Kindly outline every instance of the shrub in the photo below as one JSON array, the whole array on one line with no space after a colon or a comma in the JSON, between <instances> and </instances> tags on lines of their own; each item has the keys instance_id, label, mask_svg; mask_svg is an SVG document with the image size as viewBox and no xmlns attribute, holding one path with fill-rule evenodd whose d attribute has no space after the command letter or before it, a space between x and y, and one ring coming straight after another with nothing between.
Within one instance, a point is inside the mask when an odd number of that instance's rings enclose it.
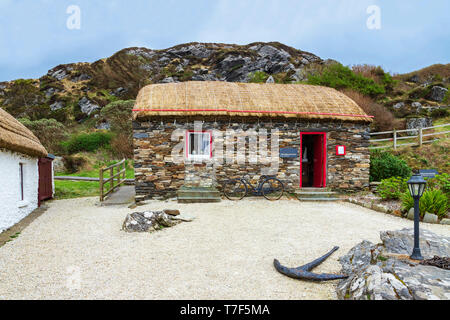
<instances>
[{"instance_id":1,"label":"shrub","mask_svg":"<svg viewBox=\"0 0 450 320\"><path fill-rule=\"evenodd\" d=\"M123 134L121 133L119 134L118 134L112 139L111 144L111 148L113 152L116 156L120 158L131 159L133 158L134 151L132 142L130 138L127 134Z\"/></svg>"},{"instance_id":2,"label":"shrub","mask_svg":"<svg viewBox=\"0 0 450 320\"><path fill-rule=\"evenodd\" d=\"M408 178L411 174L411 170L404 160L398 158L392 154L387 152L376 151L371 153L370 174L370 181L380 181L391 177L395 177Z\"/></svg>"},{"instance_id":3,"label":"shrub","mask_svg":"<svg viewBox=\"0 0 450 320\"><path fill-rule=\"evenodd\" d=\"M255 71L250 77L249 82L252 83L265 83L269 77L269 75L262 71Z\"/></svg>"},{"instance_id":4,"label":"shrub","mask_svg":"<svg viewBox=\"0 0 450 320\"><path fill-rule=\"evenodd\" d=\"M47 150L48 152L52 153L57 154L63 151L60 144L63 140L67 138L67 132L65 126L61 123L54 119L42 119L33 121L26 118L22 118L18 120L29 129L33 132L33 134L37 137Z\"/></svg>"},{"instance_id":5,"label":"shrub","mask_svg":"<svg viewBox=\"0 0 450 320\"><path fill-rule=\"evenodd\" d=\"M126 133L130 135L132 134L132 109L136 100L118 100L110 103L103 108L102 107L101 114L102 119L107 120L111 126L111 130L120 133Z\"/></svg>"},{"instance_id":6,"label":"shrub","mask_svg":"<svg viewBox=\"0 0 450 320\"><path fill-rule=\"evenodd\" d=\"M397 121L392 113L387 109L383 106L374 102L371 98L351 89L345 89L341 91L354 101L363 109L366 114L374 116L374 121L372 125L374 131L390 131L398 127Z\"/></svg>"},{"instance_id":7,"label":"shrub","mask_svg":"<svg viewBox=\"0 0 450 320\"><path fill-rule=\"evenodd\" d=\"M441 190L427 190L420 199L419 206L420 214L422 218L426 212L434 214L441 218L445 217L447 213L448 209L448 200ZM414 201L412 197L409 192L405 192L401 197L402 202L402 206L404 210L409 211L414 205Z\"/></svg>"},{"instance_id":8,"label":"shrub","mask_svg":"<svg viewBox=\"0 0 450 320\"><path fill-rule=\"evenodd\" d=\"M75 173L79 171L88 164L88 159L82 156L63 156L63 160L64 166L67 172L73 174L71 173Z\"/></svg>"},{"instance_id":9,"label":"shrub","mask_svg":"<svg viewBox=\"0 0 450 320\"><path fill-rule=\"evenodd\" d=\"M431 115L432 118L441 118L446 117L450 115L450 112L446 109L440 108L432 111L430 115Z\"/></svg>"},{"instance_id":10,"label":"shrub","mask_svg":"<svg viewBox=\"0 0 450 320\"><path fill-rule=\"evenodd\" d=\"M392 177L387 179L383 179L377 189L378 194L380 195L383 200L394 199L399 199L404 192L407 191L407 179L399 177Z\"/></svg>"},{"instance_id":11,"label":"shrub","mask_svg":"<svg viewBox=\"0 0 450 320\"><path fill-rule=\"evenodd\" d=\"M312 74L308 76L308 83L315 85L322 85L339 89L349 88L357 91L365 95L374 96L386 93L383 84L377 84L373 79L364 77L363 75L354 73L351 69L338 63L337 63L326 66L319 74Z\"/></svg>"},{"instance_id":12,"label":"shrub","mask_svg":"<svg viewBox=\"0 0 450 320\"><path fill-rule=\"evenodd\" d=\"M72 136L69 140L61 143L63 147L67 153L71 154L83 151L93 152L103 147L108 147L112 138L113 134L105 132L96 132L92 133L83 133L76 135Z\"/></svg>"}]
</instances>

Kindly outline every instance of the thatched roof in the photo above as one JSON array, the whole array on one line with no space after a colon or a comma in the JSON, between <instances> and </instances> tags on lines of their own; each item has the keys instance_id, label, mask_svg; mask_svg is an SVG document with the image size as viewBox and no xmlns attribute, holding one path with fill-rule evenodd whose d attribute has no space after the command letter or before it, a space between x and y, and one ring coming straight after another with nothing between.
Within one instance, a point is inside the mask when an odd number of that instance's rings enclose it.
<instances>
[{"instance_id":1,"label":"thatched roof","mask_svg":"<svg viewBox=\"0 0 450 320\"><path fill-rule=\"evenodd\" d=\"M150 116L209 115L215 116L224 115L235 116L280 117L318 119L336 119L341 120L371 122L373 117L367 115L355 102L342 93L332 88L300 84L276 84L236 83L216 81L189 81L187 82L149 85L141 89L138 95L134 109L134 119Z\"/></svg>"},{"instance_id":2,"label":"thatched roof","mask_svg":"<svg viewBox=\"0 0 450 320\"><path fill-rule=\"evenodd\" d=\"M48 154L45 148L41 144L34 134L27 128L19 122L12 116L2 109L0 107L0 148L2 148L32 156L39 157L44 157Z\"/></svg>"}]
</instances>

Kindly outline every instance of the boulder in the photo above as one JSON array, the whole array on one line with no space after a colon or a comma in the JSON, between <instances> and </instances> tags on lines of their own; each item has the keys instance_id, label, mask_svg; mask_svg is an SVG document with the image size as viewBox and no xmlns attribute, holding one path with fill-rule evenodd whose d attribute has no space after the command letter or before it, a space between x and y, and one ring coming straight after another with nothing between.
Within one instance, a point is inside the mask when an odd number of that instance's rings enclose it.
<instances>
[{"instance_id":1,"label":"boulder","mask_svg":"<svg viewBox=\"0 0 450 320\"><path fill-rule=\"evenodd\" d=\"M413 247L413 229L404 229L396 231L387 231L379 233L382 243L374 244L368 241L364 241L354 247L345 255L339 258L343 273L349 276L338 283L336 290L339 299L362 300L407 300L418 299L433 300L437 299L448 300L450 296L450 270L442 269L434 266L422 265L415 261L408 259ZM428 231L424 230L420 233L421 241L421 252L426 260L435 256L442 257L450 257L450 238L441 236Z\"/></svg>"},{"instance_id":2,"label":"boulder","mask_svg":"<svg viewBox=\"0 0 450 320\"><path fill-rule=\"evenodd\" d=\"M266 79L266 83L275 83L273 76L269 76L267 80Z\"/></svg>"},{"instance_id":3,"label":"boulder","mask_svg":"<svg viewBox=\"0 0 450 320\"><path fill-rule=\"evenodd\" d=\"M400 102L395 104L394 103L393 108L398 110L399 109L403 108L405 105L405 103L404 102Z\"/></svg>"},{"instance_id":4,"label":"boulder","mask_svg":"<svg viewBox=\"0 0 450 320\"><path fill-rule=\"evenodd\" d=\"M423 222L427 223L431 223L435 224L439 223L437 215L426 212L423 218Z\"/></svg>"},{"instance_id":5,"label":"boulder","mask_svg":"<svg viewBox=\"0 0 450 320\"><path fill-rule=\"evenodd\" d=\"M430 127L433 125L432 119L430 118L407 118L406 123L406 129L417 129L421 128ZM411 136L419 134L417 130L412 130L407 132L407 134Z\"/></svg>"},{"instance_id":6,"label":"boulder","mask_svg":"<svg viewBox=\"0 0 450 320\"><path fill-rule=\"evenodd\" d=\"M101 108L96 104L91 102L87 97L84 97L79 100L78 104L80 108L82 113L89 115L93 112Z\"/></svg>"},{"instance_id":7,"label":"boulder","mask_svg":"<svg viewBox=\"0 0 450 320\"><path fill-rule=\"evenodd\" d=\"M63 158L64 157L56 156L54 160L52 161L53 165L53 168L55 173L59 173L66 172L66 167Z\"/></svg>"},{"instance_id":8,"label":"boulder","mask_svg":"<svg viewBox=\"0 0 450 320\"><path fill-rule=\"evenodd\" d=\"M445 218L441 220L440 224L449 225L450 225L450 219L449 218Z\"/></svg>"},{"instance_id":9,"label":"boulder","mask_svg":"<svg viewBox=\"0 0 450 320\"><path fill-rule=\"evenodd\" d=\"M51 112L52 111L54 111L64 108L64 103L60 101L57 101L50 105Z\"/></svg>"},{"instance_id":10,"label":"boulder","mask_svg":"<svg viewBox=\"0 0 450 320\"><path fill-rule=\"evenodd\" d=\"M410 208L407 214L407 218L411 220L414 220L414 208Z\"/></svg>"},{"instance_id":11,"label":"boulder","mask_svg":"<svg viewBox=\"0 0 450 320\"><path fill-rule=\"evenodd\" d=\"M440 86L433 86L430 91L428 98L434 101L441 102L445 99L444 98L448 91L449 90L445 88Z\"/></svg>"},{"instance_id":12,"label":"boulder","mask_svg":"<svg viewBox=\"0 0 450 320\"><path fill-rule=\"evenodd\" d=\"M179 219L175 219L174 220L175 216L170 215L163 211L146 211L144 212L134 212L127 215L123 224L122 229L127 232L151 232L159 230L166 227L171 227L185 220ZM176 210L170 210L173 211L178 211Z\"/></svg>"},{"instance_id":13,"label":"boulder","mask_svg":"<svg viewBox=\"0 0 450 320\"><path fill-rule=\"evenodd\" d=\"M413 102L411 105L414 110L415 108L415 112L417 113L421 113L420 112L422 109L422 104L419 102Z\"/></svg>"}]
</instances>

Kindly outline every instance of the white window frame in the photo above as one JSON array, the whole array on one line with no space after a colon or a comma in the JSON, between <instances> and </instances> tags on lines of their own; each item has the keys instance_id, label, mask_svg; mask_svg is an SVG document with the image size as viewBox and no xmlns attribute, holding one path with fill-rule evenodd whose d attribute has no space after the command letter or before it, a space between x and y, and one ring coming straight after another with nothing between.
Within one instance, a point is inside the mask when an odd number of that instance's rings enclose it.
<instances>
[{"instance_id":1,"label":"white window frame","mask_svg":"<svg viewBox=\"0 0 450 320\"><path fill-rule=\"evenodd\" d=\"M193 159L197 160L197 159L201 160L206 159L211 159L212 157L212 132L210 131L199 131L187 130L186 133L185 137L186 143L185 142L186 150L186 158L189 159ZM209 136L208 153L199 155L200 154L192 154L190 153L191 147L191 141L190 136L193 134L206 134Z\"/></svg>"}]
</instances>

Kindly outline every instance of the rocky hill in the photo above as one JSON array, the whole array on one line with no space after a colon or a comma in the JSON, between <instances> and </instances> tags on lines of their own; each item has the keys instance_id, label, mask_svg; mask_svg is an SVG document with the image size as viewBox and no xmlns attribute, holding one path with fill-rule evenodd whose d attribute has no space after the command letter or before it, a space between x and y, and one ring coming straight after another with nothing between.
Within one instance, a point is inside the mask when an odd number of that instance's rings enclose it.
<instances>
[{"instance_id":1,"label":"rocky hill","mask_svg":"<svg viewBox=\"0 0 450 320\"><path fill-rule=\"evenodd\" d=\"M145 48L126 48L105 59L99 60L93 63L75 63L60 65L50 70L47 74L36 80L19 80L0 83L0 105L16 117L45 118L54 118L62 122L73 120L82 121L95 115L97 111L110 102L117 100L135 99L140 88L148 84L193 80L213 80L243 82L250 81L255 72L259 71L264 79L272 75L276 82L291 82L305 80L308 71L316 68L325 62L314 54L295 49L279 43L253 43L245 46L224 44L204 43L187 43L163 50L153 50Z\"/></svg>"},{"instance_id":2,"label":"rocky hill","mask_svg":"<svg viewBox=\"0 0 450 320\"><path fill-rule=\"evenodd\" d=\"M100 110L109 103L118 100L135 99L139 89L148 84L193 80L213 80L243 82L259 82L274 81L280 83L307 82L312 83L309 79L311 75L319 75L330 66L338 63L332 60L324 60L314 54L296 49L276 42L241 45L210 43L191 43L178 45L164 50L153 50L145 48L126 48L107 58L91 63L74 63L56 66L39 79L18 80L0 83L0 106L18 118L27 118L34 120L45 118L53 118L64 124L75 126L79 123L88 123L93 127L102 125L98 115ZM359 85L362 79L376 91L370 97L400 117L424 112L423 106L437 107L449 103L450 64L445 65L436 65L408 74L391 77L380 68L344 68L335 70L333 76L340 80L342 71L347 78L349 72L353 74L359 72L360 78L356 77L351 81ZM331 81L328 74L314 83L345 89L348 83Z\"/></svg>"}]
</instances>

